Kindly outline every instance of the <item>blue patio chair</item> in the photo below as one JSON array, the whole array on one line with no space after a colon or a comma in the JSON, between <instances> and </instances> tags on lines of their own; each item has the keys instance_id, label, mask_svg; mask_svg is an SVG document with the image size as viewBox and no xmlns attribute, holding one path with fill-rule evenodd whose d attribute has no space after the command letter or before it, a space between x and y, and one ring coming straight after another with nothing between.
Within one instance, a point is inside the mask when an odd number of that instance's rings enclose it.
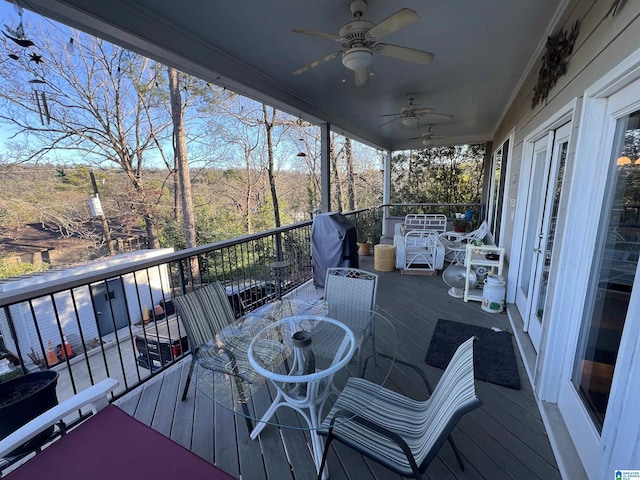
<instances>
[{"instance_id":1,"label":"blue patio chair","mask_svg":"<svg viewBox=\"0 0 640 480\"><path fill-rule=\"evenodd\" d=\"M459 346L429 399L422 401L412 399L362 378L351 378L322 424L322 428L319 432L327 436L318 478L321 478L331 442L337 440L404 477L421 479L423 474L445 441L449 439L460 466L464 470L462 459L450 436L459 419L465 414L480 406L482 402L476 397L473 360L473 344L476 338L472 337ZM424 372L409 364L396 360L396 365L412 367L420 372L430 391ZM335 422L342 417L348 420Z\"/></svg>"}]
</instances>

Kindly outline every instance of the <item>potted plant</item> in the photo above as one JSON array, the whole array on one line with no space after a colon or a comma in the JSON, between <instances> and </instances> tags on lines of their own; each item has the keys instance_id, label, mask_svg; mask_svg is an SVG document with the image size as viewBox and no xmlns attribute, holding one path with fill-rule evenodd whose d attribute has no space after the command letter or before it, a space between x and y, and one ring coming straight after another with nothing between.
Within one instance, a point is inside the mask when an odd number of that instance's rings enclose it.
<instances>
[{"instance_id":1,"label":"potted plant","mask_svg":"<svg viewBox=\"0 0 640 480\"><path fill-rule=\"evenodd\" d=\"M365 211L359 212L356 217L356 230L358 246L358 253L361 255L371 255L371 246L379 242L381 237L381 221L379 209L375 208L372 208Z\"/></svg>"},{"instance_id":2,"label":"potted plant","mask_svg":"<svg viewBox=\"0 0 640 480\"><path fill-rule=\"evenodd\" d=\"M469 224L468 220L464 219L457 218L453 220L453 227L455 232L458 232L463 233L467 231L467 228Z\"/></svg>"},{"instance_id":3,"label":"potted plant","mask_svg":"<svg viewBox=\"0 0 640 480\"><path fill-rule=\"evenodd\" d=\"M30 373L16 377L0 384L0 439L4 438L34 418L58 404L56 392L58 373L51 370ZM53 425L8 455L10 456L17 455L37 448L50 436L54 429Z\"/></svg>"}]
</instances>

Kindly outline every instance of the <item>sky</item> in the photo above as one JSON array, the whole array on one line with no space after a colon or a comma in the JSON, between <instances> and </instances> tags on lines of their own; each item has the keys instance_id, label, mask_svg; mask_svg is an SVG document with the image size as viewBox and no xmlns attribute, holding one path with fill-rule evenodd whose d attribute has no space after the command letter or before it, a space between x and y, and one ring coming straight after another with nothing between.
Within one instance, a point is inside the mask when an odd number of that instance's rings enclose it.
<instances>
[{"instance_id":1,"label":"sky","mask_svg":"<svg viewBox=\"0 0 640 480\"><path fill-rule=\"evenodd\" d=\"M44 29L54 28L58 30L62 39L73 37L73 30L68 27L41 16L27 9L23 9L22 19L24 26L26 37L30 38L29 33L35 31L38 24L44 22ZM291 138L276 150L276 155L279 159L280 168L293 169L306 169L302 159L296 155L299 151L299 146L295 145L297 139ZM21 18L14 4L6 1L0 0L0 17L2 18L3 32L10 32L18 28ZM7 158L7 143L16 131L15 127L0 120L0 161ZM370 158L374 163L372 168L381 168L381 162L374 150L354 142L354 150L358 158L362 154L362 158ZM60 160L74 157L73 153L65 152L63 153L54 153L47 158L50 162L56 164L73 162ZM145 166L161 168L165 165L158 154L150 154L145 161ZM38 43L37 35L33 34L31 38L37 45L33 48L21 50L21 47L14 46L7 38L1 39L9 45L16 48L16 53L28 55L33 51L37 51ZM172 149L170 145L165 145L166 154L172 155ZM8 59L0 59L0 62L13 62L14 60ZM86 154L74 155L79 158L86 158ZM44 61L42 70L46 72L46 63ZM235 151L236 155L242 157L242 152ZM76 40L76 49L81 47ZM0 98L0 109L4 108ZM220 120L220 124L225 124L226 120ZM189 149L196 144L189 144ZM282 113L279 118L284 118ZM314 150L319 151L319 147Z\"/></svg>"},{"instance_id":2,"label":"sky","mask_svg":"<svg viewBox=\"0 0 640 480\"><path fill-rule=\"evenodd\" d=\"M9 29L16 30L21 20L18 8L14 2L9 2L5 0L0 0L0 16L3 33L8 33ZM5 150L5 144L16 131L15 127L9 124L0 122L0 157ZM31 22L44 18L25 8L22 8L22 23L26 26ZM67 35L71 28L48 19L45 19L48 23ZM0 65L6 61L12 61L9 59L0 59ZM3 39L8 43L10 40ZM28 36L28 26L26 35ZM0 109L2 105L0 102Z\"/></svg>"}]
</instances>

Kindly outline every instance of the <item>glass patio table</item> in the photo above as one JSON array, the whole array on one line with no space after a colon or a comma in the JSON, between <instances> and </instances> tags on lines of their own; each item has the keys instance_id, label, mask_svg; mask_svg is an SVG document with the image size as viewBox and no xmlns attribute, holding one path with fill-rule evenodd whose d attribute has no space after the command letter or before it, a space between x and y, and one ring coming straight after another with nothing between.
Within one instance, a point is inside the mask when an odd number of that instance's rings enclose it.
<instances>
[{"instance_id":1,"label":"glass patio table","mask_svg":"<svg viewBox=\"0 0 640 480\"><path fill-rule=\"evenodd\" d=\"M395 329L387 318L377 312L350 305L322 301L310 302L297 299L285 299L271 303L246 315L201 348L193 360L196 364L193 377L199 390L219 405L246 418L253 440L269 425L310 431L314 461L319 468L322 452L322 440L318 432L323 420L350 376L359 376L361 366L354 361L354 354L364 338L365 354L372 350L367 338L370 333L376 336L376 350L383 352L390 358L376 363L375 369L368 368L366 373L375 375L374 381L383 385L391 371L397 348ZM298 415L280 412L281 407L294 410ZM344 417L343 422L351 420Z\"/></svg>"}]
</instances>

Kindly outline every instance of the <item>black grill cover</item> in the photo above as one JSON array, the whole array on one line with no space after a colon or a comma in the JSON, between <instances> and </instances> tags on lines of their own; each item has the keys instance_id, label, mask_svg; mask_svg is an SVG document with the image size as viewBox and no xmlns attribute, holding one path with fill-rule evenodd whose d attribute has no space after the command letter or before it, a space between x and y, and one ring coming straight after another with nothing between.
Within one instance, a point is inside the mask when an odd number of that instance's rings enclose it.
<instances>
[{"instance_id":1,"label":"black grill cover","mask_svg":"<svg viewBox=\"0 0 640 480\"><path fill-rule=\"evenodd\" d=\"M314 284L319 287L324 287L327 268L335 267L359 268L355 226L341 213L326 213L316 215L312 224L311 247L314 280Z\"/></svg>"}]
</instances>

